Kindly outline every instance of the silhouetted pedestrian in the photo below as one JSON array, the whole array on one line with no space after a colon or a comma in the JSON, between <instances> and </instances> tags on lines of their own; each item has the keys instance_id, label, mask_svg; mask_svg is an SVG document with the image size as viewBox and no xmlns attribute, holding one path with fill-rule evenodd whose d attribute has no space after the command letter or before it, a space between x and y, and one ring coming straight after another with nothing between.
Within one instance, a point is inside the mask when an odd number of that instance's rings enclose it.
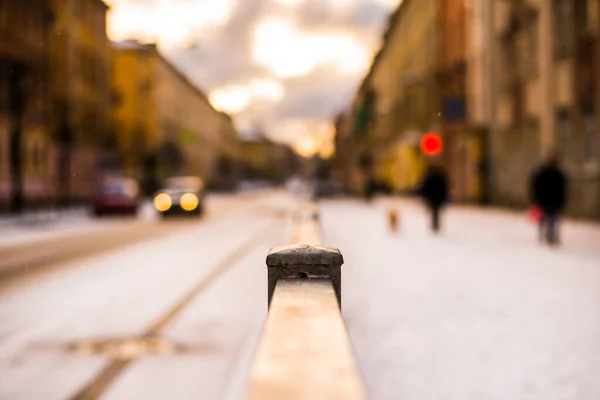
<instances>
[{"instance_id":1,"label":"silhouetted pedestrian","mask_svg":"<svg viewBox=\"0 0 600 400\"><path fill-rule=\"evenodd\" d=\"M442 208L448 200L449 189L448 180L445 171L441 166L430 166L419 190L419 193L424 200L429 209L431 217L431 226L433 231L437 233L440 229L440 213Z\"/></svg>"},{"instance_id":2,"label":"silhouetted pedestrian","mask_svg":"<svg viewBox=\"0 0 600 400\"><path fill-rule=\"evenodd\" d=\"M542 213L539 224L539 232L541 240L546 240L550 245L559 244L558 222L559 216L566 204L567 200L567 180L565 174L561 171L559 160L557 156L553 155L538 169L534 173L531 178L530 187L531 199L533 203L541 209Z\"/></svg>"}]
</instances>

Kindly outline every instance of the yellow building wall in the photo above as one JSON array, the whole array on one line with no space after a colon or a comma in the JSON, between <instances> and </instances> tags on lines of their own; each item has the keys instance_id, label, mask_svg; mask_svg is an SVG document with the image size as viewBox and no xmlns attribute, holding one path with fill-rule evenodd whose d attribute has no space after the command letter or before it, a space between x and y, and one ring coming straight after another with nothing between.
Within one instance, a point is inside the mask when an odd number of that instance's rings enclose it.
<instances>
[{"instance_id":1,"label":"yellow building wall","mask_svg":"<svg viewBox=\"0 0 600 400\"><path fill-rule=\"evenodd\" d=\"M51 84L50 93L52 111L49 129L55 133L64 122L62 119L65 109L68 113L68 123L74 138L69 154L70 170L77 173L70 173L69 194L71 198L88 198L94 193L98 171L97 164L103 154L103 147L112 133L109 126L111 111L110 65L109 41L106 34L106 4L100 0L51 0L53 19L52 33L49 38L50 54L49 60Z\"/></svg>"},{"instance_id":2,"label":"yellow building wall","mask_svg":"<svg viewBox=\"0 0 600 400\"><path fill-rule=\"evenodd\" d=\"M9 92L12 84L17 83L13 69L15 65L22 65L27 77L34 85L28 89L28 98L23 105L21 140L21 158L23 193L26 204L48 201L52 198L56 187L50 166L52 147L52 138L48 123L48 100L47 92L49 84L47 72L48 46L49 41L46 31L51 26L46 26L47 10L43 2L33 2L26 7L15 1L4 1L0 6L0 31L11 33L5 38L0 38L0 105L0 208L7 208L12 191L11 175L11 123L12 115ZM24 19L30 23L24 24Z\"/></svg>"},{"instance_id":3,"label":"yellow building wall","mask_svg":"<svg viewBox=\"0 0 600 400\"><path fill-rule=\"evenodd\" d=\"M139 163L142 153L156 149L156 143L154 120L154 111L151 103L152 99L150 90L152 85L152 65L147 52L132 50L122 50L114 49L113 54L113 64L112 83L116 99L113 109L113 126L117 133L117 143L123 158L125 170L128 175L140 178L141 172Z\"/></svg>"},{"instance_id":4,"label":"yellow building wall","mask_svg":"<svg viewBox=\"0 0 600 400\"><path fill-rule=\"evenodd\" d=\"M367 143L375 142L378 146L372 146L376 160L375 173L377 178L387 183L397 191L407 191L415 189L423 177L424 169L424 162L418 148L409 142L398 144L404 135L416 130L423 133L430 129L436 129L438 106L436 99L436 93L432 91L437 65L437 42L439 2L435 0L421 0L417 1L407 1L401 5L401 11L389 29L383 53L377 60L369 80L369 86L374 90L379 101L376 121L367 133L370 139ZM411 114L406 113L406 103L410 103Z\"/></svg>"},{"instance_id":5,"label":"yellow building wall","mask_svg":"<svg viewBox=\"0 0 600 400\"><path fill-rule=\"evenodd\" d=\"M396 148L396 168L398 172L396 175L396 187L398 191L411 191L418 187L423 175L424 169L423 160L421 155L416 147L405 144L398 144Z\"/></svg>"},{"instance_id":6,"label":"yellow building wall","mask_svg":"<svg viewBox=\"0 0 600 400\"><path fill-rule=\"evenodd\" d=\"M140 155L157 152L167 143L175 144L183 154L185 169L179 173L199 176L207 181L211 179L214 168L221 150L221 136L229 129L233 129L232 122L211 106L206 96L151 45L133 45L114 48L113 53L113 84L119 99L113 110L114 125L118 132L119 146L125 157L128 174L141 177ZM159 178L172 173L170 166L163 163L158 166Z\"/></svg>"},{"instance_id":7,"label":"yellow building wall","mask_svg":"<svg viewBox=\"0 0 600 400\"><path fill-rule=\"evenodd\" d=\"M171 140L179 143L187 154L186 173L197 175L206 180L210 179L219 154L219 150L223 120L221 114L213 108L206 97L167 62L161 57L157 57L155 64L154 74L156 81L156 87L153 93L156 112L157 141Z\"/></svg>"},{"instance_id":8,"label":"yellow building wall","mask_svg":"<svg viewBox=\"0 0 600 400\"><path fill-rule=\"evenodd\" d=\"M86 137L91 125L100 131L105 130L111 108L110 103L109 71L110 65L110 50L109 41L106 35L105 26L107 6L100 0L79 0L75 1L61 0L52 0L52 9L54 17L54 30L57 34L52 36L50 43L50 54L51 64L56 67L53 72L53 94L70 100L70 108L73 113L73 118L80 135L87 142L93 142L94 138ZM94 119L94 124L90 124L90 113Z\"/></svg>"}]
</instances>

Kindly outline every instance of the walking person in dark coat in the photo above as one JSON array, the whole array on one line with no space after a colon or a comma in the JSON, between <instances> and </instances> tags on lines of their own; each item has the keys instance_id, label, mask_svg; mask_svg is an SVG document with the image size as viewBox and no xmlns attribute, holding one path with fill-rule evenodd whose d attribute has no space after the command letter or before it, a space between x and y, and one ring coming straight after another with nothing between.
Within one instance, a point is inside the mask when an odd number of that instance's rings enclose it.
<instances>
[{"instance_id":1,"label":"walking person in dark coat","mask_svg":"<svg viewBox=\"0 0 600 400\"><path fill-rule=\"evenodd\" d=\"M430 211L431 217L431 225L432 229L436 234L440 229L440 213L443 206L447 203L449 195L449 186L446 174L442 167L434 165L430 167L424 179L420 188L419 193L423 198Z\"/></svg>"},{"instance_id":2,"label":"walking person in dark coat","mask_svg":"<svg viewBox=\"0 0 600 400\"><path fill-rule=\"evenodd\" d=\"M540 208L542 212L540 220L540 236L541 240L546 240L550 245L558 244L559 240L558 227L558 219L566 204L567 198L567 180L565 175L561 170L558 157L555 155L548 159L546 163L536 170L531 178L530 187L532 202Z\"/></svg>"}]
</instances>

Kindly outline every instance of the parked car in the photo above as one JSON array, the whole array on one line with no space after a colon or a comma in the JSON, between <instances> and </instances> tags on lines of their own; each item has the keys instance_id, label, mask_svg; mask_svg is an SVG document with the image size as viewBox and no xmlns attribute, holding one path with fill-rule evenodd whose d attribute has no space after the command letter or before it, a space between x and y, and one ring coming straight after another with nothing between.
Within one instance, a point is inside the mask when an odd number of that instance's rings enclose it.
<instances>
[{"instance_id":1,"label":"parked car","mask_svg":"<svg viewBox=\"0 0 600 400\"><path fill-rule=\"evenodd\" d=\"M101 217L107 215L136 215L140 206L141 200L141 196L139 184L135 180L127 178L113 178L102 183L96 195L93 200L93 214L97 217Z\"/></svg>"},{"instance_id":2,"label":"parked car","mask_svg":"<svg viewBox=\"0 0 600 400\"><path fill-rule=\"evenodd\" d=\"M154 206L160 216L164 218L175 215L190 216L200 216L204 213L205 205L205 184L199 177L173 177L168 179L163 183L162 188L154 195Z\"/></svg>"}]
</instances>

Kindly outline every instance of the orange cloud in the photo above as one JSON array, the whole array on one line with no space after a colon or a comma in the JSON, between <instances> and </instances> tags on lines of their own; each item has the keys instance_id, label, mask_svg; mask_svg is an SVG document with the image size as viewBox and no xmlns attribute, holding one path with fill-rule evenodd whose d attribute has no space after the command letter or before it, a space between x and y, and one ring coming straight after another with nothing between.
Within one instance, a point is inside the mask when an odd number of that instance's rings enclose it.
<instances>
[{"instance_id":1,"label":"orange cloud","mask_svg":"<svg viewBox=\"0 0 600 400\"><path fill-rule=\"evenodd\" d=\"M262 19L255 28L253 39L253 54L255 61L269 69L272 73L281 78L286 78L307 75L319 66L331 66L339 72L354 75L362 74L369 65L371 53L366 45L347 32L331 31L326 30L322 31L306 33L299 30L292 19L280 17Z\"/></svg>"}]
</instances>

